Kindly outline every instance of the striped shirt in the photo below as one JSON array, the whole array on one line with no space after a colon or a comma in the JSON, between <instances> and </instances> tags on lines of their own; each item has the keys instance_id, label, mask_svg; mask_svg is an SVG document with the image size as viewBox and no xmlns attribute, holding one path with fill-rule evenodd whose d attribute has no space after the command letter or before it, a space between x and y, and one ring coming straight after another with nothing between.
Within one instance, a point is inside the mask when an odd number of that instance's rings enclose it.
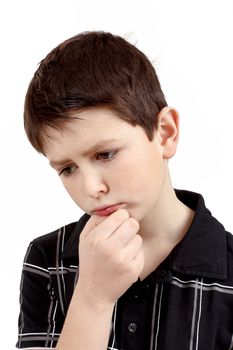
<instances>
[{"instance_id":1,"label":"striped shirt","mask_svg":"<svg viewBox=\"0 0 233 350\"><path fill-rule=\"evenodd\" d=\"M138 279L115 304L109 338L108 350L233 350L233 236L214 218L206 207L202 196L196 193L182 190L176 190L177 197L196 212L192 223L184 238L173 250L160 266L142 281ZM29 246L24 261L21 282L19 326L18 348L54 348L61 332L71 298L78 279L78 242L80 234L90 216L84 214L78 222L67 225L53 232L35 239ZM96 327L91 323L89 327Z\"/></svg>"}]
</instances>

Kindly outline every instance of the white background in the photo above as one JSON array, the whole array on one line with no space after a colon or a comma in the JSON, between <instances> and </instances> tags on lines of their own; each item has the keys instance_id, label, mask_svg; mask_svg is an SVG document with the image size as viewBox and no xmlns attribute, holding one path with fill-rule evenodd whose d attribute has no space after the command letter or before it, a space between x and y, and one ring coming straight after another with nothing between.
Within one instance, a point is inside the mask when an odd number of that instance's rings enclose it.
<instances>
[{"instance_id":1,"label":"white background","mask_svg":"<svg viewBox=\"0 0 233 350\"><path fill-rule=\"evenodd\" d=\"M233 191L232 142L233 114L232 109L233 87L233 1L181 0L125 1L78 1L67 0L9 1L0 4L0 61L0 88L1 108L0 112L1 188L1 286L0 291L1 309L1 349L7 350L13 348L16 341L17 333L18 302L21 267L26 248L33 238L53 230L64 224L75 221L81 216L81 212L67 195L55 173L50 169L45 158L36 153L27 140L23 128L22 118L24 97L29 82L40 60L53 48L62 41L82 31L89 30L105 30L124 36L134 43L153 61L169 104L177 108L180 113L181 123L181 135L177 154L170 164L174 187L192 190L203 194L207 205L218 219L223 222L226 228L233 233L232 206Z\"/></svg>"}]
</instances>

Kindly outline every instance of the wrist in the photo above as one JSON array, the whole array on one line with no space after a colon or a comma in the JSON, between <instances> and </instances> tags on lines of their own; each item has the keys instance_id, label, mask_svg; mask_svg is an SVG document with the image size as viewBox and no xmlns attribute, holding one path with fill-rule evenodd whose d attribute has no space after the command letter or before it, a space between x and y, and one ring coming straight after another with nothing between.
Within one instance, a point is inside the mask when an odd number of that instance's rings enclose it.
<instances>
[{"instance_id":1,"label":"wrist","mask_svg":"<svg viewBox=\"0 0 233 350\"><path fill-rule=\"evenodd\" d=\"M112 312L114 307L115 303L114 301L104 300L104 298L99 297L94 291L90 291L86 288L83 287L78 283L75 290L75 295L81 303L85 305L92 310L98 312Z\"/></svg>"}]
</instances>

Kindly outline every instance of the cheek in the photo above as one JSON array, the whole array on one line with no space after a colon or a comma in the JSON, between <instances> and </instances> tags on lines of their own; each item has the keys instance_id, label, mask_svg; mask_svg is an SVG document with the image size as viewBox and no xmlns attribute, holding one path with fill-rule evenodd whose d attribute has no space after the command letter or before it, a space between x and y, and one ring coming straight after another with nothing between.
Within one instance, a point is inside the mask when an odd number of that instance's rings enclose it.
<instances>
[{"instance_id":1,"label":"cheek","mask_svg":"<svg viewBox=\"0 0 233 350\"><path fill-rule=\"evenodd\" d=\"M70 181L72 180L68 179L64 181L62 181L62 182L65 189L72 199L73 199L76 203L79 197L79 191L77 189L77 183L74 181Z\"/></svg>"},{"instance_id":2,"label":"cheek","mask_svg":"<svg viewBox=\"0 0 233 350\"><path fill-rule=\"evenodd\" d=\"M137 174L138 168L138 161L134 159L130 159L128 156L127 158L118 163L115 164L114 167L111 167L106 175L106 180L111 187L115 189L122 189L126 190L126 188L131 186L133 181L134 183L135 181L137 176L134 176Z\"/></svg>"},{"instance_id":3,"label":"cheek","mask_svg":"<svg viewBox=\"0 0 233 350\"><path fill-rule=\"evenodd\" d=\"M111 189L115 191L122 191L133 194L136 190L140 190L140 188L146 186L146 181L145 176L147 175L146 164L143 164L139 158L135 158L131 157L126 159L120 164L118 163L116 167L112 168L107 175L107 181Z\"/></svg>"},{"instance_id":4,"label":"cheek","mask_svg":"<svg viewBox=\"0 0 233 350\"><path fill-rule=\"evenodd\" d=\"M136 195L145 195L148 191L153 190L161 186L164 179L165 174L164 163L162 158L157 154L150 154L146 157L140 157L129 160L123 164L122 168L120 169L120 173L115 172L114 177L118 179L118 186L124 186L127 192ZM117 186L117 179L115 182Z\"/></svg>"}]
</instances>

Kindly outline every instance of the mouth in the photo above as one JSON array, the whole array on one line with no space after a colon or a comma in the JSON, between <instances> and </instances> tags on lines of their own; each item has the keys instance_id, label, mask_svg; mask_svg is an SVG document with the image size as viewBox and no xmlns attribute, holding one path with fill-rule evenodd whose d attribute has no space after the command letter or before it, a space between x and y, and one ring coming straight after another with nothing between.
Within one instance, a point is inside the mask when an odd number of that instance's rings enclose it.
<instances>
[{"instance_id":1,"label":"mouth","mask_svg":"<svg viewBox=\"0 0 233 350\"><path fill-rule=\"evenodd\" d=\"M122 207L123 203L119 203L121 204L116 204L108 206L103 207L96 209L93 211L92 210L92 214L98 215L101 216L107 216L111 214L117 210Z\"/></svg>"}]
</instances>

